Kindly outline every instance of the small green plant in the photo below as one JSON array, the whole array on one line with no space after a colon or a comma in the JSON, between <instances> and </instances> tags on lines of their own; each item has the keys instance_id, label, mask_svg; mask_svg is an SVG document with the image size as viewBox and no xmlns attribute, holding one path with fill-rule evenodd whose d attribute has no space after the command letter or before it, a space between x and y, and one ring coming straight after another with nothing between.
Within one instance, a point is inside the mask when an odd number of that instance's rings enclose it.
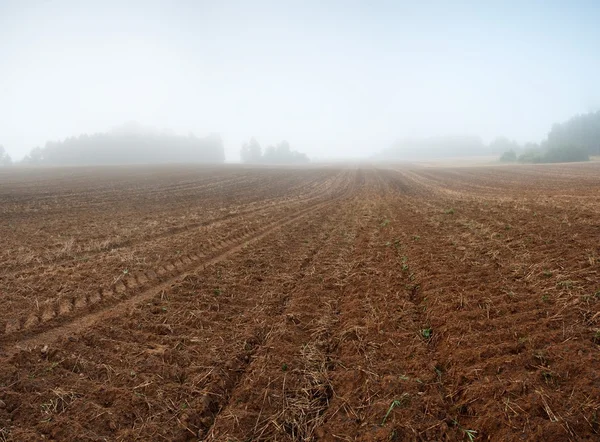
<instances>
[{"instance_id":1,"label":"small green plant","mask_svg":"<svg viewBox=\"0 0 600 442\"><path fill-rule=\"evenodd\" d=\"M558 282L557 286L562 288L569 289L573 287L574 286L574 282L569 280L564 280L566 281L562 281Z\"/></svg>"},{"instance_id":2,"label":"small green plant","mask_svg":"<svg viewBox=\"0 0 600 442\"><path fill-rule=\"evenodd\" d=\"M553 272L549 270L544 270L543 275L546 277L551 277L553 274Z\"/></svg>"},{"instance_id":3,"label":"small green plant","mask_svg":"<svg viewBox=\"0 0 600 442\"><path fill-rule=\"evenodd\" d=\"M50 367L48 367L47 366L46 371L51 372L60 364L57 362L53 362Z\"/></svg>"},{"instance_id":4,"label":"small green plant","mask_svg":"<svg viewBox=\"0 0 600 442\"><path fill-rule=\"evenodd\" d=\"M476 430L468 429L462 429L461 427L461 429L470 442L472 442L475 440L477 432Z\"/></svg>"},{"instance_id":5,"label":"small green plant","mask_svg":"<svg viewBox=\"0 0 600 442\"><path fill-rule=\"evenodd\" d=\"M452 208L448 209L446 209L445 212L445 214L449 214L451 215L455 213L454 209Z\"/></svg>"},{"instance_id":6,"label":"small green plant","mask_svg":"<svg viewBox=\"0 0 600 442\"><path fill-rule=\"evenodd\" d=\"M421 332L420 332L422 337L428 340L432 337L433 333L433 331L431 327L429 327L421 330Z\"/></svg>"},{"instance_id":7,"label":"small green plant","mask_svg":"<svg viewBox=\"0 0 600 442\"><path fill-rule=\"evenodd\" d=\"M402 271L406 272L407 271L409 270L408 259L406 256L403 256L402 259Z\"/></svg>"},{"instance_id":8,"label":"small green plant","mask_svg":"<svg viewBox=\"0 0 600 442\"><path fill-rule=\"evenodd\" d=\"M420 240L420 236L418 235L413 235L412 238L415 242L416 241Z\"/></svg>"},{"instance_id":9,"label":"small green plant","mask_svg":"<svg viewBox=\"0 0 600 442\"><path fill-rule=\"evenodd\" d=\"M472 442L475 440L477 432L476 430L469 429L463 428L457 420L453 420L454 425L458 427L464 434L469 441Z\"/></svg>"},{"instance_id":10,"label":"small green plant","mask_svg":"<svg viewBox=\"0 0 600 442\"><path fill-rule=\"evenodd\" d=\"M397 407L401 407L409 396L409 394L407 393L403 393L400 399L393 400L389 407L382 421L381 426L383 426L393 409Z\"/></svg>"},{"instance_id":11,"label":"small green plant","mask_svg":"<svg viewBox=\"0 0 600 442\"><path fill-rule=\"evenodd\" d=\"M543 295L541 298L542 302L546 302L545 303L549 302L549 296L547 295Z\"/></svg>"},{"instance_id":12,"label":"small green plant","mask_svg":"<svg viewBox=\"0 0 600 442\"><path fill-rule=\"evenodd\" d=\"M213 294L216 296L217 296L221 295L222 291L220 290L222 289L216 288L213 290Z\"/></svg>"},{"instance_id":13,"label":"small green plant","mask_svg":"<svg viewBox=\"0 0 600 442\"><path fill-rule=\"evenodd\" d=\"M593 342L596 344L600 344L600 329L599 329L595 331L593 338Z\"/></svg>"},{"instance_id":14,"label":"small green plant","mask_svg":"<svg viewBox=\"0 0 600 442\"><path fill-rule=\"evenodd\" d=\"M285 372L288 370L288 365L285 363L283 363L281 367L282 371Z\"/></svg>"},{"instance_id":15,"label":"small green plant","mask_svg":"<svg viewBox=\"0 0 600 442\"><path fill-rule=\"evenodd\" d=\"M507 230L511 230L511 226L509 225L505 225L504 229Z\"/></svg>"},{"instance_id":16,"label":"small green plant","mask_svg":"<svg viewBox=\"0 0 600 442\"><path fill-rule=\"evenodd\" d=\"M440 382L441 384L442 376L444 371L442 366L438 365L437 364L434 368L434 370L438 378L438 382Z\"/></svg>"},{"instance_id":17,"label":"small green plant","mask_svg":"<svg viewBox=\"0 0 600 442\"><path fill-rule=\"evenodd\" d=\"M420 288L420 284L418 283L414 283L416 284L406 284L405 287L408 291L412 292L413 296L417 294L416 293Z\"/></svg>"},{"instance_id":18,"label":"small green plant","mask_svg":"<svg viewBox=\"0 0 600 442\"><path fill-rule=\"evenodd\" d=\"M533 356L536 359L540 362L541 365L548 365L548 362L546 354L543 350L538 350L540 351L535 352Z\"/></svg>"},{"instance_id":19,"label":"small green plant","mask_svg":"<svg viewBox=\"0 0 600 442\"><path fill-rule=\"evenodd\" d=\"M383 219L385 220L381 223L381 227L386 227L390 222L390 220L388 219Z\"/></svg>"},{"instance_id":20,"label":"small green plant","mask_svg":"<svg viewBox=\"0 0 600 442\"><path fill-rule=\"evenodd\" d=\"M518 343L519 345L523 345L527 343L528 343L529 339L528 337L519 337L518 339Z\"/></svg>"}]
</instances>

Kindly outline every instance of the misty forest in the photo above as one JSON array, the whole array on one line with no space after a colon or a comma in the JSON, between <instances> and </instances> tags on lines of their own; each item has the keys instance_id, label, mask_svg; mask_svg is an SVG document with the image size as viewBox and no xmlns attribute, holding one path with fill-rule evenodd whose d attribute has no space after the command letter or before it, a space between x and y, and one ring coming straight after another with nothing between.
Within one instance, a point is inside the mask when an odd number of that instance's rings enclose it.
<instances>
[{"instance_id":1,"label":"misty forest","mask_svg":"<svg viewBox=\"0 0 600 442\"><path fill-rule=\"evenodd\" d=\"M23 165L52 165L56 166L130 164L188 163L203 163L216 164L225 162L225 153L221 137L215 134L200 138L193 135L178 136L168 132L159 132L130 123L109 132L90 135L85 134L59 141L48 141L43 148L35 147L22 160L14 162L4 147L0 146L0 166ZM538 143L526 143L521 145L503 136L495 138L487 146L478 136L455 136L420 138L406 138L372 156L373 161L382 160L411 161L427 158L448 158L466 156L498 155L499 162L545 163L589 161L590 156L600 156L600 111L575 116L564 123L554 124L545 139ZM252 138L243 144L240 151L240 162L250 164L307 164L310 160L306 154L292 150L287 140L263 149L256 139Z\"/></svg>"},{"instance_id":2,"label":"misty forest","mask_svg":"<svg viewBox=\"0 0 600 442\"><path fill-rule=\"evenodd\" d=\"M309 162L307 155L302 153L291 150L289 143L287 141L283 141L275 146L268 146L263 153L261 146L253 137L248 143L244 143L240 152L241 162L249 164L300 164Z\"/></svg>"},{"instance_id":3,"label":"misty forest","mask_svg":"<svg viewBox=\"0 0 600 442\"><path fill-rule=\"evenodd\" d=\"M42 148L36 147L21 161L25 165L52 165L56 166L130 164L183 163L187 162L202 163L223 163L225 159L222 141L218 135L212 135L202 138L192 136L178 136L167 134L139 133L112 133L82 135L55 142L49 142Z\"/></svg>"},{"instance_id":4,"label":"misty forest","mask_svg":"<svg viewBox=\"0 0 600 442\"><path fill-rule=\"evenodd\" d=\"M600 111L575 116L564 123L554 124L548 134L546 139L537 144L532 142L521 145L503 136L495 138L486 146L480 137L468 136L458 136L417 139L405 139L384 150L375 158L400 160L424 158L424 154L434 157L473 156L490 154L499 155L500 162L547 163L588 161L590 156L600 156Z\"/></svg>"}]
</instances>

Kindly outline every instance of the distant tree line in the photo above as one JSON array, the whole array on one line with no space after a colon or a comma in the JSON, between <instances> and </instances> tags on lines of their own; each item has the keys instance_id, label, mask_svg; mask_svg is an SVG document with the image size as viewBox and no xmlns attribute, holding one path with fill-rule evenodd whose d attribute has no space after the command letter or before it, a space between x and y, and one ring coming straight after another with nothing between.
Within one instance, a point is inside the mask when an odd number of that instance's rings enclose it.
<instances>
[{"instance_id":1,"label":"distant tree line","mask_svg":"<svg viewBox=\"0 0 600 442\"><path fill-rule=\"evenodd\" d=\"M240 152L241 159L243 163L252 164L302 164L310 161L306 154L291 150L289 143L285 140L274 146L268 146L263 153L261 146L253 137L248 143L244 143Z\"/></svg>"},{"instance_id":2,"label":"distant tree line","mask_svg":"<svg viewBox=\"0 0 600 442\"><path fill-rule=\"evenodd\" d=\"M194 136L177 136L172 134L143 132L130 133L123 131L113 131L113 132L90 135L85 134L56 142L47 142L43 148L36 147L22 160L22 164L33 165L103 165L126 164L146 164L184 162L211 163L223 163L225 159L223 143L219 135L212 135L202 138Z\"/></svg>"},{"instance_id":3,"label":"distant tree line","mask_svg":"<svg viewBox=\"0 0 600 442\"><path fill-rule=\"evenodd\" d=\"M12 165L12 160L10 156L2 145L0 145L0 167L8 167Z\"/></svg>"},{"instance_id":4,"label":"distant tree line","mask_svg":"<svg viewBox=\"0 0 600 442\"><path fill-rule=\"evenodd\" d=\"M503 162L545 163L583 161L589 160L589 155L600 155L600 111L575 116L563 123L553 125L545 140L539 144L529 143L521 147L517 145L505 145L506 149L500 158Z\"/></svg>"},{"instance_id":5,"label":"distant tree line","mask_svg":"<svg viewBox=\"0 0 600 442\"><path fill-rule=\"evenodd\" d=\"M519 149L519 154L514 150L507 151L502 154L500 158L500 162L516 162L536 164L541 163L551 163L572 162L589 161L589 154L587 148L568 144L549 147L548 143L544 142L537 146Z\"/></svg>"},{"instance_id":6,"label":"distant tree line","mask_svg":"<svg viewBox=\"0 0 600 442\"><path fill-rule=\"evenodd\" d=\"M418 138L406 138L397 142L377 155L376 159L408 160L415 159L460 156L491 155L490 154L500 155L500 161L508 162L540 163L559 162L588 161L590 155L600 155L600 111L576 116L561 124L554 124L547 136L541 143L527 143L520 145L515 141L503 136L498 137L486 146L478 136L461 136Z\"/></svg>"},{"instance_id":7,"label":"distant tree line","mask_svg":"<svg viewBox=\"0 0 600 442\"><path fill-rule=\"evenodd\" d=\"M600 155L600 111L578 115L561 124L554 124L548 135L547 144L547 148L553 148L570 145L575 148L587 149L588 155Z\"/></svg>"}]
</instances>

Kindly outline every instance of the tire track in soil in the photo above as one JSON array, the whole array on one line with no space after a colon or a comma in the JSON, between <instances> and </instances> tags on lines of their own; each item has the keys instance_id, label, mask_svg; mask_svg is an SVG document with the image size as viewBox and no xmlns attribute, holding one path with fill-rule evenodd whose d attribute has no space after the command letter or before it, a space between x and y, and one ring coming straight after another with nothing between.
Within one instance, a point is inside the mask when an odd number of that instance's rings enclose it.
<instances>
[{"instance_id":1,"label":"tire track in soil","mask_svg":"<svg viewBox=\"0 0 600 442\"><path fill-rule=\"evenodd\" d=\"M212 402L212 408L202 410L204 424L209 426L206 431L201 431L198 435L205 435L208 431L207 440L214 439L215 420L226 414L231 414L230 407L245 380L252 376L248 374L256 364L256 360L261 358L265 350L269 348L276 340L273 336L278 335L277 326L272 324L281 318L285 322L291 322L295 324L298 319L292 314L285 314L289 309L289 302L295 302L295 297L292 296L294 289L303 282L302 277L298 279L295 275L299 273L303 275L308 267L312 265L321 251L329 251L328 246L322 244L322 240L332 237L330 232L336 227L330 225L326 228L321 226L318 230L320 238L305 239L302 243L307 244L311 247L301 260L296 258L299 262L299 267L297 271L290 273L294 276L292 281L285 281L282 285L280 290L270 289L278 292L278 302L270 308L269 327L263 324L254 331L253 335L261 337L252 340L253 344L250 353L245 355L241 364L237 364L234 376L227 374L226 388L218 387L218 392L209 393L222 398ZM324 207L325 213L321 213L318 218L320 224L337 220L336 214L340 212L340 206L338 202L346 199L340 199ZM298 233L291 232L286 235L292 237L287 242L298 242ZM345 194L350 195L353 191L353 186L345 188ZM358 173L354 173L354 186L356 186ZM311 244L319 244L315 247ZM239 356L235 360L240 361Z\"/></svg>"},{"instance_id":2,"label":"tire track in soil","mask_svg":"<svg viewBox=\"0 0 600 442\"><path fill-rule=\"evenodd\" d=\"M246 215L259 214L273 209L278 207L295 203L302 204L318 200L320 197L316 196L302 200L282 200L274 204L247 210L236 211L235 214L230 214L206 220L170 228L162 232L156 234L135 238L128 239L114 243L111 243L109 247L94 251L86 251L80 256L73 257L59 258L44 262L40 264L33 269L29 266L25 265L26 269L22 268L6 273L0 275L0 283L7 279L24 275L38 274L46 269L65 264L84 260L88 260L97 256L122 249L147 243L165 238L171 237L182 234L189 233L194 230L205 227L212 227L226 221L234 221Z\"/></svg>"},{"instance_id":3,"label":"tire track in soil","mask_svg":"<svg viewBox=\"0 0 600 442\"><path fill-rule=\"evenodd\" d=\"M74 257L58 258L43 262L34 268L36 275L45 269L64 264L92 258L96 256L117 250L146 243L180 234L186 233L199 228L213 226L225 221L232 221L243 216L265 212L274 208L288 204L304 204L314 202L328 196L329 188L319 189L315 194L307 196L301 199L296 196L292 198L279 198L272 201L269 205L265 205L268 201L263 202L260 207L247 210L240 210L235 213L210 219L170 228L167 230L156 234L135 238L128 239L111 244L108 248L95 251L86 251L81 255ZM32 274L31 266L28 264L20 268L14 269L9 272L0 274L0 283L9 278L17 277L22 274Z\"/></svg>"},{"instance_id":4,"label":"tire track in soil","mask_svg":"<svg viewBox=\"0 0 600 442\"><path fill-rule=\"evenodd\" d=\"M110 287L100 288L93 288L86 294L77 294L73 297L62 297L55 301L45 302L33 312L27 313L23 316L9 319L4 325L5 336L18 334L22 335L49 328L58 321L91 308L98 308L104 304L114 304L136 292L142 290L145 285L154 281L177 275L190 266L196 261L207 257L210 258L230 246L263 230L262 228L252 227L241 229L239 233L220 240L216 248L210 240L211 251L206 254L202 253L191 253L161 264L153 269L135 272L125 275L120 275ZM350 177L350 172L346 172L341 176L336 176L338 189L330 189L329 192L337 198L343 198L349 191L346 183L339 179L343 178L346 182ZM275 225L279 221L274 221L269 225ZM322 201L321 205L327 203Z\"/></svg>"},{"instance_id":5,"label":"tire track in soil","mask_svg":"<svg viewBox=\"0 0 600 442\"><path fill-rule=\"evenodd\" d=\"M347 244L328 244L323 250L338 251L338 260L321 263L322 256L314 262L320 268L316 276L303 278L300 291L291 295L286 311L288 319L269 340L257 357L229 401L230 405L218 415L208 440L245 440L248 436L253 440L301 440L345 438L352 441L356 437L399 436L398 428L380 429L377 425L395 396L403 398L408 389L418 402L419 395L432 390L438 404L443 401L444 394L437 393L441 387L430 361L434 352L418 334L424 320L417 302L408 300L413 292L406 287L399 299L403 301L402 309L397 307L399 292L392 296L377 293L389 290L387 282L395 277L393 270L384 276L369 264L372 258L363 253L379 255L386 238L382 236L381 222L389 217L389 201L379 198L373 198L373 194L388 195L390 183L373 170L362 171L357 178L367 188L352 208L347 210L353 216L341 216L342 220L352 220L353 226L346 222L340 229L352 232ZM386 364L390 360L412 359L417 351L421 356L415 368L398 371ZM438 426L440 418L436 416L429 419L420 430ZM327 274L330 286L324 288L317 280ZM405 339L413 342L399 353L397 346ZM400 317L404 322L398 331L391 332ZM289 363L290 367L283 374L281 367ZM392 199L398 195L390 193Z\"/></svg>"},{"instance_id":6,"label":"tire track in soil","mask_svg":"<svg viewBox=\"0 0 600 442\"><path fill-rule=\"evenodd\" d=\"M346 201L327 214L321 216L328 227L322 229L319 247L314 249L303 259L299 270L291 282L280 289L284 301L272 321L274 325L263 344L253 356L252 360L232 390L227 401L214 417L214 422L207 435L206 440L272 440L276 439L303 440L311 439L327 408L333 391L329 383L329 371L334 368L335 362L330 355L333 344L329 331L337 319L337 274L349 258L352 248L348 246L354 241L354 226L348 226L345 215L354 202Z\"/></svg>"},{"instance_id":7,"label":"tire track in soil","mask_svg":"<svg viewBox=\"0 0 600 442\"><path fill-rule=\"evenodd\" d=\"M110 305L103 309L74 319L62 325L39 332L32 337L22 337L17 335L16 347L27 347L44 345L66 334L71 334L89 326L95 322L121 314L116 309L122 310L149 299L163 291L199 268L213 265L227 258L241 249L306 216L333 202L329 201L318 204L310 208L300 211L290 218L276 221L263 230L244 236L244 241L236 245L227 244L225 250L217 252L215 256L187 271L180 272L161 283L145 290L126 299ZM105 290L91 294L87 301L91 304L99 304L103 299L112 298L117 293L125 295L128 288L136 289L138 283L136 279L130 278L127 284L117 285L114 290ZM187 266L201 259L198 255L184 257L176 262L165 265L167 271L183 270ZM30 316L19 321L24 329L31 329L39 323L40 318ZM58 306L59 315L61 307L66 315L74 309L85 307L85 301L75 299L71 308ZM5 355L10 356L16 352L17 348L9 348L8 344L12 341L4 338ZM148 281L163 273L160 268L154 273L143 275L139 275L137 279L144 278ZM18 332L20 324L8 323L7 330L14 333ZM33 334L35 330L24 330L29 334ZM52 318L46 323L50 325ZM41 313L43 318L45 313Z\"/></svg>"},{"instance_id":8,"label":"tire track in soil","mask_svg":"<svg viewBox=\"0 0 600 442\"><path fill-rule=\"evenodd\" d=\"M390 196L385 202L386 211L395 217L394 222L402 227L402 247L399 248L403 255L397 266L401 268L404 277L406 298L413 304L413 334L417 336L420 344L424 345L423 358L415 362L419 364L420 378L417 371L413 378L407 378L405 383L417 381L416 399L412 399L413 403L422 402L421 407L424 411L418 420L410 420L410 414L402 410L390 419L391 427L390 438L412 437L421 440L430 440L442 436L448 438L451 434L457 441L467 437L458 420L459 411L453 402L444 378L447 374L449 365L446 359L438 352L439 331L431 325L435 322L431 317L429 295L423 292L423 288L432 279L428 272L427 266L422 266L417 259L424 249L421 239L429 231L423 231L423 226L428 224L427 219L423 219L421 198L415 199L415 195L424 195L427 191L403 172L390 174L389 170L384 177L388 183L404 182L404 186L399 189L395 186ZM406 399L411 399L411 393L405 391L400 395L401 403ZM398 241L390 228L388 244ZM414 355L408 354L408 358Z\"/></svg>"},{"instance_id":9,"label":"tire track in soil","mask_svg":"<svg viewBox=\"0 0 600 442\"><path fill-rule=\"evenodd\" d=\"M428 327L419 292L419 274L411 265L411 227L415 221L414 216L405 209L401 213L391 209L391 205L420 189L390 182L387 176L379 171L370 171L370 194L363 207L354 213L364 221L351 264L352 270L344 281L339 306L339 322L332 332L337 342L335 357L339 366L332 378L332 386L335 394L322 427L317 430L323 440L427 440L431 434L453 434L454 430L446 424L448 410L436 371L437 357L431 340L422 337L422 330ZM435 409L437 414L433 415L430 409Z\"/></svg>"},{"instance_id":10,"label":"tire track in soil","mask_svg":"<svg viewBox=\"0 0 600 442\"><path fill-rule=\"evenodd\" d=\"M334 216L330 211L339 212L339 208L335 204L324 207L322 212L309 220L302 233L312 235L299 237L298 232L290 231L281 233L284 238L279 242L289 248L291 244L300 243L304 246L305 251L302 255L296 251L287 254L293 256L289 261L298 269L292 272L289 263L286 270L292 276L288 279L282 281L280 290L270 285L270 292L275 294L263 309L268 311L268 316L254 326L249 334L251 338L245 340L243 355L237 354L223 364L228 369L210 381L204 395L211 397L210 407L202 407L195 411L202 415L201 425L196 425L197 431L190 429L190 433L204 440L214 440L215 423L222 415L233 413L230 409L240 387L248 378L264 351L273 345L280 321L286 322L290 320L290 315L286 314L293 290L303 281L297 279L296 275L311 265L322 250L327 247L319 240L330 236L331 226L323 227ZM316 218L318 223L309 222ZM309 238L299 242L302 237Z\"/></svg>"},{"instance_id":11,"label":"tire track in soil","mask_svg":"<svg viewBox=\"0 0 600 442\"><path fill-rule=\"evenodd\" d=\"M507 268L499 267L496 255L485 252L498 246L485 235L466 231L457 215L442 224L439 219L450 201L471 220L479 220L478 211L466 203L436 193L428 202L406 194L420 188L401 178L393 185L393 177L360 170L354 180L367 188L358 207L343 204L339 223L346 226L351 218L360 223L349 262L330 271L326 247L313 247L318 227L298 222L298 236L289 230L268 236L249 250L186 277L144 306L136 304L134 314L119 315L83 331L75 343L65 339L39 363L39 352L23 351L14 356L3 374L14 385L0 385L0 397L12 414L0 426L33 433L13 433L15 440L40 440L40 433L54 439L68 439L62 431L86 440L113 439L197 439L212 427L214 434L248 435L293 437L293 425L283 428L292 413L280 417L275 409L285 398L302 399L304 394L288 394L293 377L311 380L301 373L325 366L325 377L317 377L316 385L330 384L332 393L298 382L309 394L304 397L328 398L328 408L317 402L323 424L312 431L317 440L466 440L468 427L478 431L477 439L540 440L592 440L599 428L594 418L600 408L597 400L598 378L597 343L575 330L582 326L578 309L545 303L527 288L549 288L533 276L524 288ZM39 406L57 399L48 392L58 384L71 389L66 399L60 390L61 407L47 424ZM96 375L91 385L123 388L108 393L83 387L79 378ZM310 296L309 291L321 296L319 277L337 279L323 300ZM236 296L210 295L210 290L221 285L220 272ZM145 366L156 367L156 378L128 375L130 369ZM325 206L307 218L328 224L332 206ZM552 292L562 297L580 293L577 286ZM459 250L455 240L480 244L478 248ZM563 249L559 243L543 251L553 257ZM131 398L132 408L118 408L118 399ZM302 277L300 285L290 276L298 272L315 272ZM123 337L123 330L140 330L146 334ZM428 341L421 334L429 326L434 334ZM273 321L285 316L286 324L273 328ZM526 265L535 261L535 255L520 258ZM184 368L189 361L206 367ZM294 343L296 352L286 347L287 338ZM284 373L280 364L294 360ZM62 367L59 373L51 374L55 363ZM276 422L263 430L269 416ZM314 346L298 347L299 340ZM254 283L265 277L265 286ZM100 367L112 363L112 371ZM0 408L0 420L8 413ZM14 375L20 364L21 378ZM505 284L514 294L503 291ZM281 377L286 374L285 391Z\"/></svg>"},{"instance_id":12,"label":"tire track in soil","mask_svg":"<svg viewBox=\"0 0 600 442\"><path fill-rule=\"evenodd\" d=\"M190 275L145 306L138 305L133 315L126 318L108 318L72 339L64 339L46 353L47 362L35 362L35 352L23 351L13 358L15 363L25 364L28 373L39 371L46 373L28 384L27 391L32 391L33 383L55 382L44 378L54 375L52 368L58 366L56 375L64 382L64 376L74 377L71 389L88 392L82 398L69 399L64 411L54 415L51 423L39 418L40 402L52 400L52 394L44 393L26 406L22 416L29 416L28 407L34 409L33 418L36 422L27 433L32 440L42 434L58 439L66 439L74 434L83 440L98 440L99 435L110 434L109 438L151 440L160 437L170 440L195 440L203 435L246 371L246 367L262 349L275 325L273 320L283 313L288 297L277 288L292 286L297 272L311 268L314 258L322 248L319 238L323 235L325 219L339 209L338 200L310 211L311 217L295 217L295 229L284 229L236 255L235 259L223 261L195 275ZM11 410L17 398L0 389ZM212 296L211 287L222 285L225 292ZM132 414L144 425L131 427ZM160 415L151 412L155 407L164 408L168 408ZM124 414L118 407L133 401ZM134 380L128 374L133 368L140 380ZM14 437L24 439L22 425ZM123 383L137 387L114 390ZM141 336L129 336L128 330L135 330ZM247 286L255 291L248 297L245 292ZM105 390L108 375L112 389ZM142 353L132 361L131 355ZM115 354L115 344L120 354Z\"/></svg>"},{"instance_id":13,"label":"tire track in soil","mask_svg":"<svg viewBox=\"0 0 600 442\"><path fill-rule=\"evenodd\" d=\"M255 372L259 371L259 381L266 367L258 368L272 352L273 348L278 347L283 336L282 327L286 329L291 323L294 329L302 320L301 315L307 316L305 299L294 296L297 289L302 289L307 279L314 274L315 265L322 263L318 259L321 253L331 254L331 242L336 243L333 234L339 227L339 214L342 210L339 202L346 203L359 185L359 172L354 170L353 184L345 188L346 197L325 206L326 213L321 213L318 218L320 224L329 223L327 227L319 227L319 238L306 239L302 242L309 245L317 243L316 247L312 246L300 261L298 270L292 273L292 281L285 281L277 292L280 300L272 307L269 317L269 326L262 325L256 334L261 336L260 342L252 346L252 352L244 357L244 362L233 378L228 378L227 388L219 393L221 400L210 409L204 410L206 430L198 434L205 440L221 440L226 434L216 435L220 430L229 433L228 429L220 429L223 425L219 420L225 420L225 426L229 425L224 416L234 416L238 410L234 403L238 403L242 400L251 402L248 393L256 390ZM318 335L319 349L316 345L312 347L315 351L310 354L303 352L303 360L314 367L316 362L321 370L317 377L313 376L308 386L308 394L303 390L312 402L309 412L317 417L321 415L329 398L330 392L326 384L327 378L326 374L328 358L322 351L323 347L328 348L323 339L323 334L327 332L327 325L321 321L319 330L313 330L311 335L313 339ZM290 231L291 242L298 241L298 233ZM247 440L250 433L247 428L242 440ZM297 427L298 434L308 434ZM273 382L269 379L268 386L272 386ZM297 354L287 354L292 358ZM247 406L244 413L248 417ZM288 427L287 432L295 432ZM251 440L259 440L254 435ZM236 440L231 438L228 433L228 440ZM240 416L235 416L236 423ZM312 270L306 270L312 265ZM295 305L297 313L293 312ZM281 325L275 325L281 320Z\"/></svg>"}]
</instances>

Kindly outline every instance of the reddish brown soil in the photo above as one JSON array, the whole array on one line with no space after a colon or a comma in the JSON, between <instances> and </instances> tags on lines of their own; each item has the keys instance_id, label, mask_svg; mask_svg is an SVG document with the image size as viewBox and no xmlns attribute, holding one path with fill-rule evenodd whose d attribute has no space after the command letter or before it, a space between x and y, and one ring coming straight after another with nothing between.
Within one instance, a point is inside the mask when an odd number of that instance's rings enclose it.
<instances>
[{"instance_id":1,"label":"reddish brown soil","mask_svg":"<svg viewBox=\"0 0 600 442\"><path fill-rule=\"evenodd\" d=\"M0 299L0 440L212 440L216 441L281 440L500 440L579 441L600 439L600 163L577 165L427 169L387 167L284 169L165 167L9 171L0 174Z\"/></svg>"}]
</instances>

